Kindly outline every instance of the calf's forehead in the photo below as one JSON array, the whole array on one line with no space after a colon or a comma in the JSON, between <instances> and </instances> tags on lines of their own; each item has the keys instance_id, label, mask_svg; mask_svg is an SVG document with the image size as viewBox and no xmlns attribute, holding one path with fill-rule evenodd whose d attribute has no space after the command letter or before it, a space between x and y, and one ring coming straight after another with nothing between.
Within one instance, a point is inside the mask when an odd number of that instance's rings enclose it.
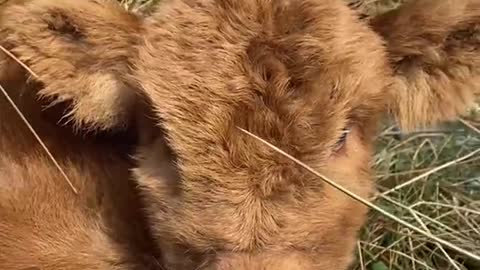
<instances>
[{"instance_id":1,"label":"calf's forehead","mask_svg":"<svg viewBox=\"0 0 480 270\"><path fill-rule=\"evenodd\" d=\"M138 79L147 93L158 105L160 113L165 109L164 117L168 118L170 107L181 108L181 102L190 107L210 108L213 113L225 110L220 104L232 108L232 104L252 104L258 95L276 100L287 98L313 99L318 103L323 103L325 116L333 113L328 110L340 110L348 107L364 111L373 110L383 105L385 98L384 88L390 71L387 64L385 52L380 38L350 11L341 0L317 1L260 1L256 0L234 1L191 1L179 0L167 2L159 7L159 11L146 23L145 49L140 51Z\"/></svg>"},{"instance_id":2,"label":"calf's forehead","mask_svg":"<svg viewBox=\"0 0 480 270\"><path fill-rule=\"evenodd\" d=\"M329 150L337 141L342 129L351 118L359 121L372 119L383 105L389 71L382 41L350 11L341 0L267 1L256 0L164 1L154 16L146 20L144 37L135 66L135 77L146 95L151 101L168 138L168 143L174 151L179 174L178 189L170 193L171 182L154 180L148 173L152 163L143 162L137 170L139 181L147 190L154 189L149 198L152 208L161 209L161 215L156 215L158 236L168 240L175 239L202 251L212 248L249 251L278 243L309 247L318 245L338 247L343 255L344 245L323 238L328 234L338 235L336 229L347 228L340 233L352 238L364 213L362 209L344 198L335 198L336 193L322 187L320 181L281 156L240 133L236 126L249 130L315 168L328 166ZM364 145L358 143L358 152L351 155L359 164L339 160L343 166L350 165L339 177L366 194L369 186ZM352 174L358 174L359 181L350 181ZM309 230L312 241L304 238ZM284 193L272 200L278 190ZM160 159L155 159L152 166L158 166ZM281 219L282 225L270 225ZM305 217L298 227L299 216ZM279 231L289 233L279 237Z\"/></svg>"}]
</instances>

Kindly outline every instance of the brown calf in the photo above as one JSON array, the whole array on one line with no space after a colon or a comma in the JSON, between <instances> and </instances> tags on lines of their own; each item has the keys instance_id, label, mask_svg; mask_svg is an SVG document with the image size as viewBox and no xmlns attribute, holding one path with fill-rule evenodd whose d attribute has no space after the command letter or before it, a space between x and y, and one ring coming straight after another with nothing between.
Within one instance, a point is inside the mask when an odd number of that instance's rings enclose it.
<instances>
[{"instance_id":1,"label":"brown calf","mask_svg":"<svg viewBox=\"0 0 480 270\"><path fill-rule=\"evenodd\" d=\"M81 127L99 130L120 128L131 121L139 100L145 101L154 118L144 118L155 123L139 130L142 139L137 154L138 164L134 174L149 212L149 223L158 244L162 248L167 269L344 269L350 264L357 233L364 222L367 208L327 185L286 158L238 130L243 128L267 140L351 191L365 198L370 196L374 187L369 166L377 123L386 112L391 112L406 129L451 119L468 107L478 93L479 47L477 25L480 21L480 0L414 0L397 10L374 19L370 26L363 22L341 0L165 0L150 17L141 20L105 1L93 0L70 2L59 0L34 0L6 8L0 26L6 37L3 42L39 76L37 80L44 84L41 95L72 102L71 119Z\"/></svg>"}]
</instances>

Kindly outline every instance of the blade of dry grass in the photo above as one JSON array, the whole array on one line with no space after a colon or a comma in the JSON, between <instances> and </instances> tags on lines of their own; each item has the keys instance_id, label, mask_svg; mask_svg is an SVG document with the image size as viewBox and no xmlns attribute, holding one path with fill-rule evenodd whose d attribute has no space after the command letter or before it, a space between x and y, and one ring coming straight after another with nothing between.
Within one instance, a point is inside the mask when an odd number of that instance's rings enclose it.
<instances>
[{"instance_id":1,"label":"blade of dry grass","mask_svg":"<svg viewBox=\"0 0 480 270\"><path fill-rule=\"evenodd\" d=\"M73 193L78 195L78 191L68 176L55 158L54 156L43 141L30 123L15 103L11 98L6 90L0 84L0 90L5 97L9 103L14 109L24 123L30 131L45 152L49 158L58 170L69 186L73 192ZM2 46L0 44L0 49L4 52L15 61L23 67L35 77L38 78L38 77L28 66L23 63L11 53Z\"/></svg>"},{"instance_id":2,"label":"blade of dry grass","mask_svg":"<svg viewBox=\"0 0 480 270\"><path fill-rule=\"evenodd\" d=\"M21 66L29 73L34 77L37 78L39 78L39 76L25 64L21 61L14 55L9 51L1 45L0 46L0 50L2 51L8 56L15 61Z\"/></svg>"},{"instance_id":3,"label":"blade of dry grass","mask_svg":"<svg viewBox=\"0 0 480 270\"><path fill-rule=\"evenodd\" d=\"M4 86L0 85L0 90L5 97L9 103L14 109L19 116L28 128L37 141L41 146L49 158L58 170L69 186L73 192L74 193L78 195L78 190L77 190L68 176L57 161L51 152L40 137L33 127L25 117L21 111L18 107L10 97L7 92L3 87Z\"/></svg>"},{"instance_id":4,"label":"blade of dry grass","mask_svg":"<svg viewBox=\"0 0 480 270\"><path fill-rule=\"evenodd\" d=\"M480 148L474 151L473 151L466 155L446 163L440 166L434 168L416 177L412 178L412 179L397 186L378 195L383 196L384 196L388 195L393 192L397 191L418 181L426 177L439 171L454 165L458 163L468 159L474 156L479 153L480 153Z\"/></svg>"}]
</instances>

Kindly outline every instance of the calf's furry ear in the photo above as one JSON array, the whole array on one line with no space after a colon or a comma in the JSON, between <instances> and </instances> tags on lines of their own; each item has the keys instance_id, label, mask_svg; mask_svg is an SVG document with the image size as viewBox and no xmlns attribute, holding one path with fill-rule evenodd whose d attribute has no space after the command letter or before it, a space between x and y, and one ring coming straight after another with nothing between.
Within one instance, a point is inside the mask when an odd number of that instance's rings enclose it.
<instances>
[{"instance_id":1,"label":"calf's furry ear","mask_svg":"<svg viewBox=\"0 0 480 270\"><path fill-rule=\"evenodd\" d=\"M395 82L392 91L392 111L402 129L408 130L454 119L467 110L473 104L480 94L480 0L411 0L398 8L372 19L372 26L385 40L391 63L395 73Z\"/></svg>"},{"instance_id":2,"label":"calf's furry ear","mask_svg":"<svg viewBox=\"0 0 480 270\"><path fill-rule=\"evenodd\" d=\"M6 48L35 73L34 79L40 81L44 87L38 92L40 96L50 98L55 102L67 102L72 106L68 116L79 127L106 130L120 127L128 123L136 100L133 85L129 82L130 62L135 55L135 45L138 41L138 36L141 31L141 23L139 19L125 10L117 3L107 0L88 0L76 1L54 0L31 0L29 1L19 1L0 7L0 44Z\"/></svg>"}]
</instances>

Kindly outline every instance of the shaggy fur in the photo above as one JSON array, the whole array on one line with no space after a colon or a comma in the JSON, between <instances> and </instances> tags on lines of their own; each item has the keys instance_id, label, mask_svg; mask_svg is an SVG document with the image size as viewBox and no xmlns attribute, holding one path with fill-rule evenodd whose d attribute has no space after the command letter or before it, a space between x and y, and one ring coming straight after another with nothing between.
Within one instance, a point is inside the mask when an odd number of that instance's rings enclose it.
<instances>
[{"instance_id":1,"label":"shaggy fur","mask_svg":"<svg viewBox=\"0 0 480 270\"><path fill-rule=\"evenodd\" d=\"M55 124L63 111L58 105L47 110L41 107L45 105L38 101L36 93L40 86L36 82L25 83L26 79L23 69L0 52L0 84L9 94L46 144L78 190L78 195L75 195L59 171L45 153L19 116L0 92L0 269L17 270L66 270L130 270L161 269L155 258L157 256L151 242L141 211L141 205L129 176L129 169L133 164L124 153L130 152L131 139L123 134L114 135L76 136L68 126L62 127Z\"/></svg>"},{"instance_id":2,"label":"shaggy fur","mask_svg":"<svg viewBox=\"0 0 480 270\"><path fill-rule=\"evenodd\" d=\"M369 166L377 123L384 112L392 111L404 127L429 124L449 119L466 108L474 99L478 68L464 60L471 57L476 64L478 8L479 0L442 1L416 0L398 10L373 20L370 27L340 0L165 0L150 17L140 20L105 1L66 2L61 0L33 0L7 8L2 15L0 30L5 37L3 43L38 74L44 86L41 95L72 102L72 120L84 128L103 129L119 128L134 118L141 120L139 131L141 137L134 174L149 212L149 222L168 269L346 269L351 261L358 230L364 222L367 209L239 130L243 128L269 141L358 195L367 198L374 190ZM148 117L136 113L139 107L147 111ZM401 18L413 13L408 23ZM110 172L118 172L112 165Z\"/></svg>"},{"instance_id":3,"label":"shaggy fur","mask_svg":"<svg viewBox=\"0 0 480 270\"><path fill-rule=\"evenodd\" d=\"M2 44L16 54L22 56L22 60L28 63L31 69L37 71L38 81L47 82L39 94L45 96L56 97L56 102L73 101L73 107L68 117L74 119L77 124L103 130L127 124L133 111L128 109L134 107L131 86L120 77L129 72L129 60L134 51L130 49L137 41L132 33L137 33L140 28L136 17L125 12L119 5L109 1L76 1L65 10L65 1L41 1L11 1L0 18L2 40ZM18 17L23 13L28 6L28 16ZM47 6L49 13L44 13ZM24 7L16 6L23 3Z\"/></svg>"},{"instance_id":4,"label":"shaggy fur","mask_svg":"<svg viewBox=\"0 0 480 270\"><path fill-rule=\"evenodd\" d=\"M393 93L392 103L393 112L401 127L406 130L433 125L440 121L453 120L467 108L471 106L480 93L480 27L480 1L470 0L422 0L408 2L398 9L379 16L372 21L373 28L385 38L391 62L395 68L397 83Z\"/></svg>"}]
</instances>

